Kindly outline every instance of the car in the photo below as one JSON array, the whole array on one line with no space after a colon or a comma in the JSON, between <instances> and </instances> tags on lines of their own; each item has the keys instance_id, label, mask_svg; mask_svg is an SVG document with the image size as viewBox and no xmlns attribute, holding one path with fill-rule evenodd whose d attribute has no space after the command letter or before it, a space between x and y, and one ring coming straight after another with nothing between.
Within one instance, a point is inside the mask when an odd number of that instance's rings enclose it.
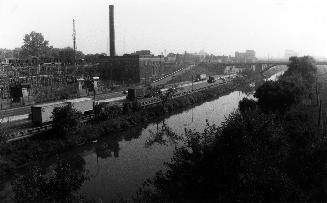
<instances>
[{"instance_id":1,"label":"car","mask_svg":"<svg viewBox=\"0 0 327 203\"><path fill-rule=\"evenodd\" d=\"M128 94L128 90L125 90L121 92L124 94Z\"/></svg>"}]
</instances>

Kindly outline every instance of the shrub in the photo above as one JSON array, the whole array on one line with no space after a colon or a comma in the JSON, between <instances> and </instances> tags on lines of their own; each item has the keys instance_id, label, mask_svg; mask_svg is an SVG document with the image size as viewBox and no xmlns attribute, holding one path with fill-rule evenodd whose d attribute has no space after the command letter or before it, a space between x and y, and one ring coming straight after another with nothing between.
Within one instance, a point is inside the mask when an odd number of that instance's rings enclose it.
<instances>
[{"instance_id":1,"label":"shrub","mask_svg":"<svg viewBox=\"0 0 327 203\"><path fill-rule=\"evenodd\" d=\"M81 123L81 121L82 113L77 111L73 109L71 105L67 105L63 107L56 107L53 111L53 116L52 114L54 128L58 134L58 135L67 136L75 132L80 127Z\"/></svg>"}]
</instances>

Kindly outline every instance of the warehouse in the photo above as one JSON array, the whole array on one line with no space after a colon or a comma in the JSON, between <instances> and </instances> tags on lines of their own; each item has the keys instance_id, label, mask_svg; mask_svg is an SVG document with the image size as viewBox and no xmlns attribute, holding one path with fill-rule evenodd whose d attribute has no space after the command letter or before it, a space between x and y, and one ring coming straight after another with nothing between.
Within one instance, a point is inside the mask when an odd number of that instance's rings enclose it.
<instances>
[{"instance_id":1,"label":"warehouse","mask_svg":"<svg viewBox=\"0 0 327 203\"><path fill-rule=\"evenodd\" d=\"M134 83L146 83L151 81L159 77L163 72L164 56L142 55L128 55L126 54L122 56L104 56L100 58L99 62L100 74L100 78L103 80L108 80L127 83L131 84Z\"/></svg>"}]
</instances>

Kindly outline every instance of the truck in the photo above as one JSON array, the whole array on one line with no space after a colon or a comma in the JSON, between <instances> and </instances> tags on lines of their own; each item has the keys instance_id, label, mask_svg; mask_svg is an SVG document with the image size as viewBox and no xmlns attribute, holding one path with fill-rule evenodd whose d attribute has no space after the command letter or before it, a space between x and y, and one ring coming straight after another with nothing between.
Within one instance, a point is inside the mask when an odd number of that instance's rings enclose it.
<instances>
[{"instance_id":1,"label":"truck","mask_svg":"<svg viewBox=\"0 0 327 203\"><path fill-rule=\"evenodd\" d=\"M221 77L220 75L211 75L213 76L209 76L209 78L207 82L209 83L213 83L219 80Z\"/></svg>"},{"instance_id":2,"label":"truck","mask_svg":"<svg viewBox=\"0 0 327 203\"><path fill-rule=\"evenodd\" d=\"M132 88L129 88L128 91L127 99L130 100L134 100L144 98L145 94L145 88L143 87L136 87Z\"/></svg>"},{"instance_id":3,"label":"truck","mask_svg":"<svg viewBox=\"0 0 327 203\"><path fill-rule=\"evenodd\" d=\"M196 77L195 83L196 82L206 80L206 74L198 74Z\"/></svg>"},{"instance_id":4,"label":"truck","mask_svg":"<svg viewBox=\"0 0 327 203\"><path fill-rule=\"evenodd\" d=\"M76 110L82 113L83 114L90 112L93 110L93 100L90 98L76 98L78 99L74 99L66 100L65 103L70 105Z\"/></svg>"},{"instance_id":5,"label":"truck","mask_svg":"<svg viewBox=\"0 0 327 203\"><path fill-rule=\"evenodd\" d=\"M45 123L52 121L52 114L53 110L57 107L62 107L66 105L68 105L64 102L52 102L54 103L49 103L34 105L31 108L32 116L32 120L33 124L37 125Z\"/></svg>"}]
</instances>

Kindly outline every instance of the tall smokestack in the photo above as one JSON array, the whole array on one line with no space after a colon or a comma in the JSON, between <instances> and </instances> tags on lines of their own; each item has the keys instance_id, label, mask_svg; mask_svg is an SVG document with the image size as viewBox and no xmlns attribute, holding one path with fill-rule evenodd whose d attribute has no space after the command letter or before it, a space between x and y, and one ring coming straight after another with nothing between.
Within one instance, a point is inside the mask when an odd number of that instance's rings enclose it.
<instances>
[{"instance_id":1,"label":"tall smokestack","mask_svg":"<svg viewBox=\"0 0 327 203\"><path fill-rule=\"evenodd\" d=\"M115 38L114 21L114 7L113 5L109 5L109 30L110 46L110 56L114 56L116 55L115 52Z\"/></svg>"}]
</instances>

